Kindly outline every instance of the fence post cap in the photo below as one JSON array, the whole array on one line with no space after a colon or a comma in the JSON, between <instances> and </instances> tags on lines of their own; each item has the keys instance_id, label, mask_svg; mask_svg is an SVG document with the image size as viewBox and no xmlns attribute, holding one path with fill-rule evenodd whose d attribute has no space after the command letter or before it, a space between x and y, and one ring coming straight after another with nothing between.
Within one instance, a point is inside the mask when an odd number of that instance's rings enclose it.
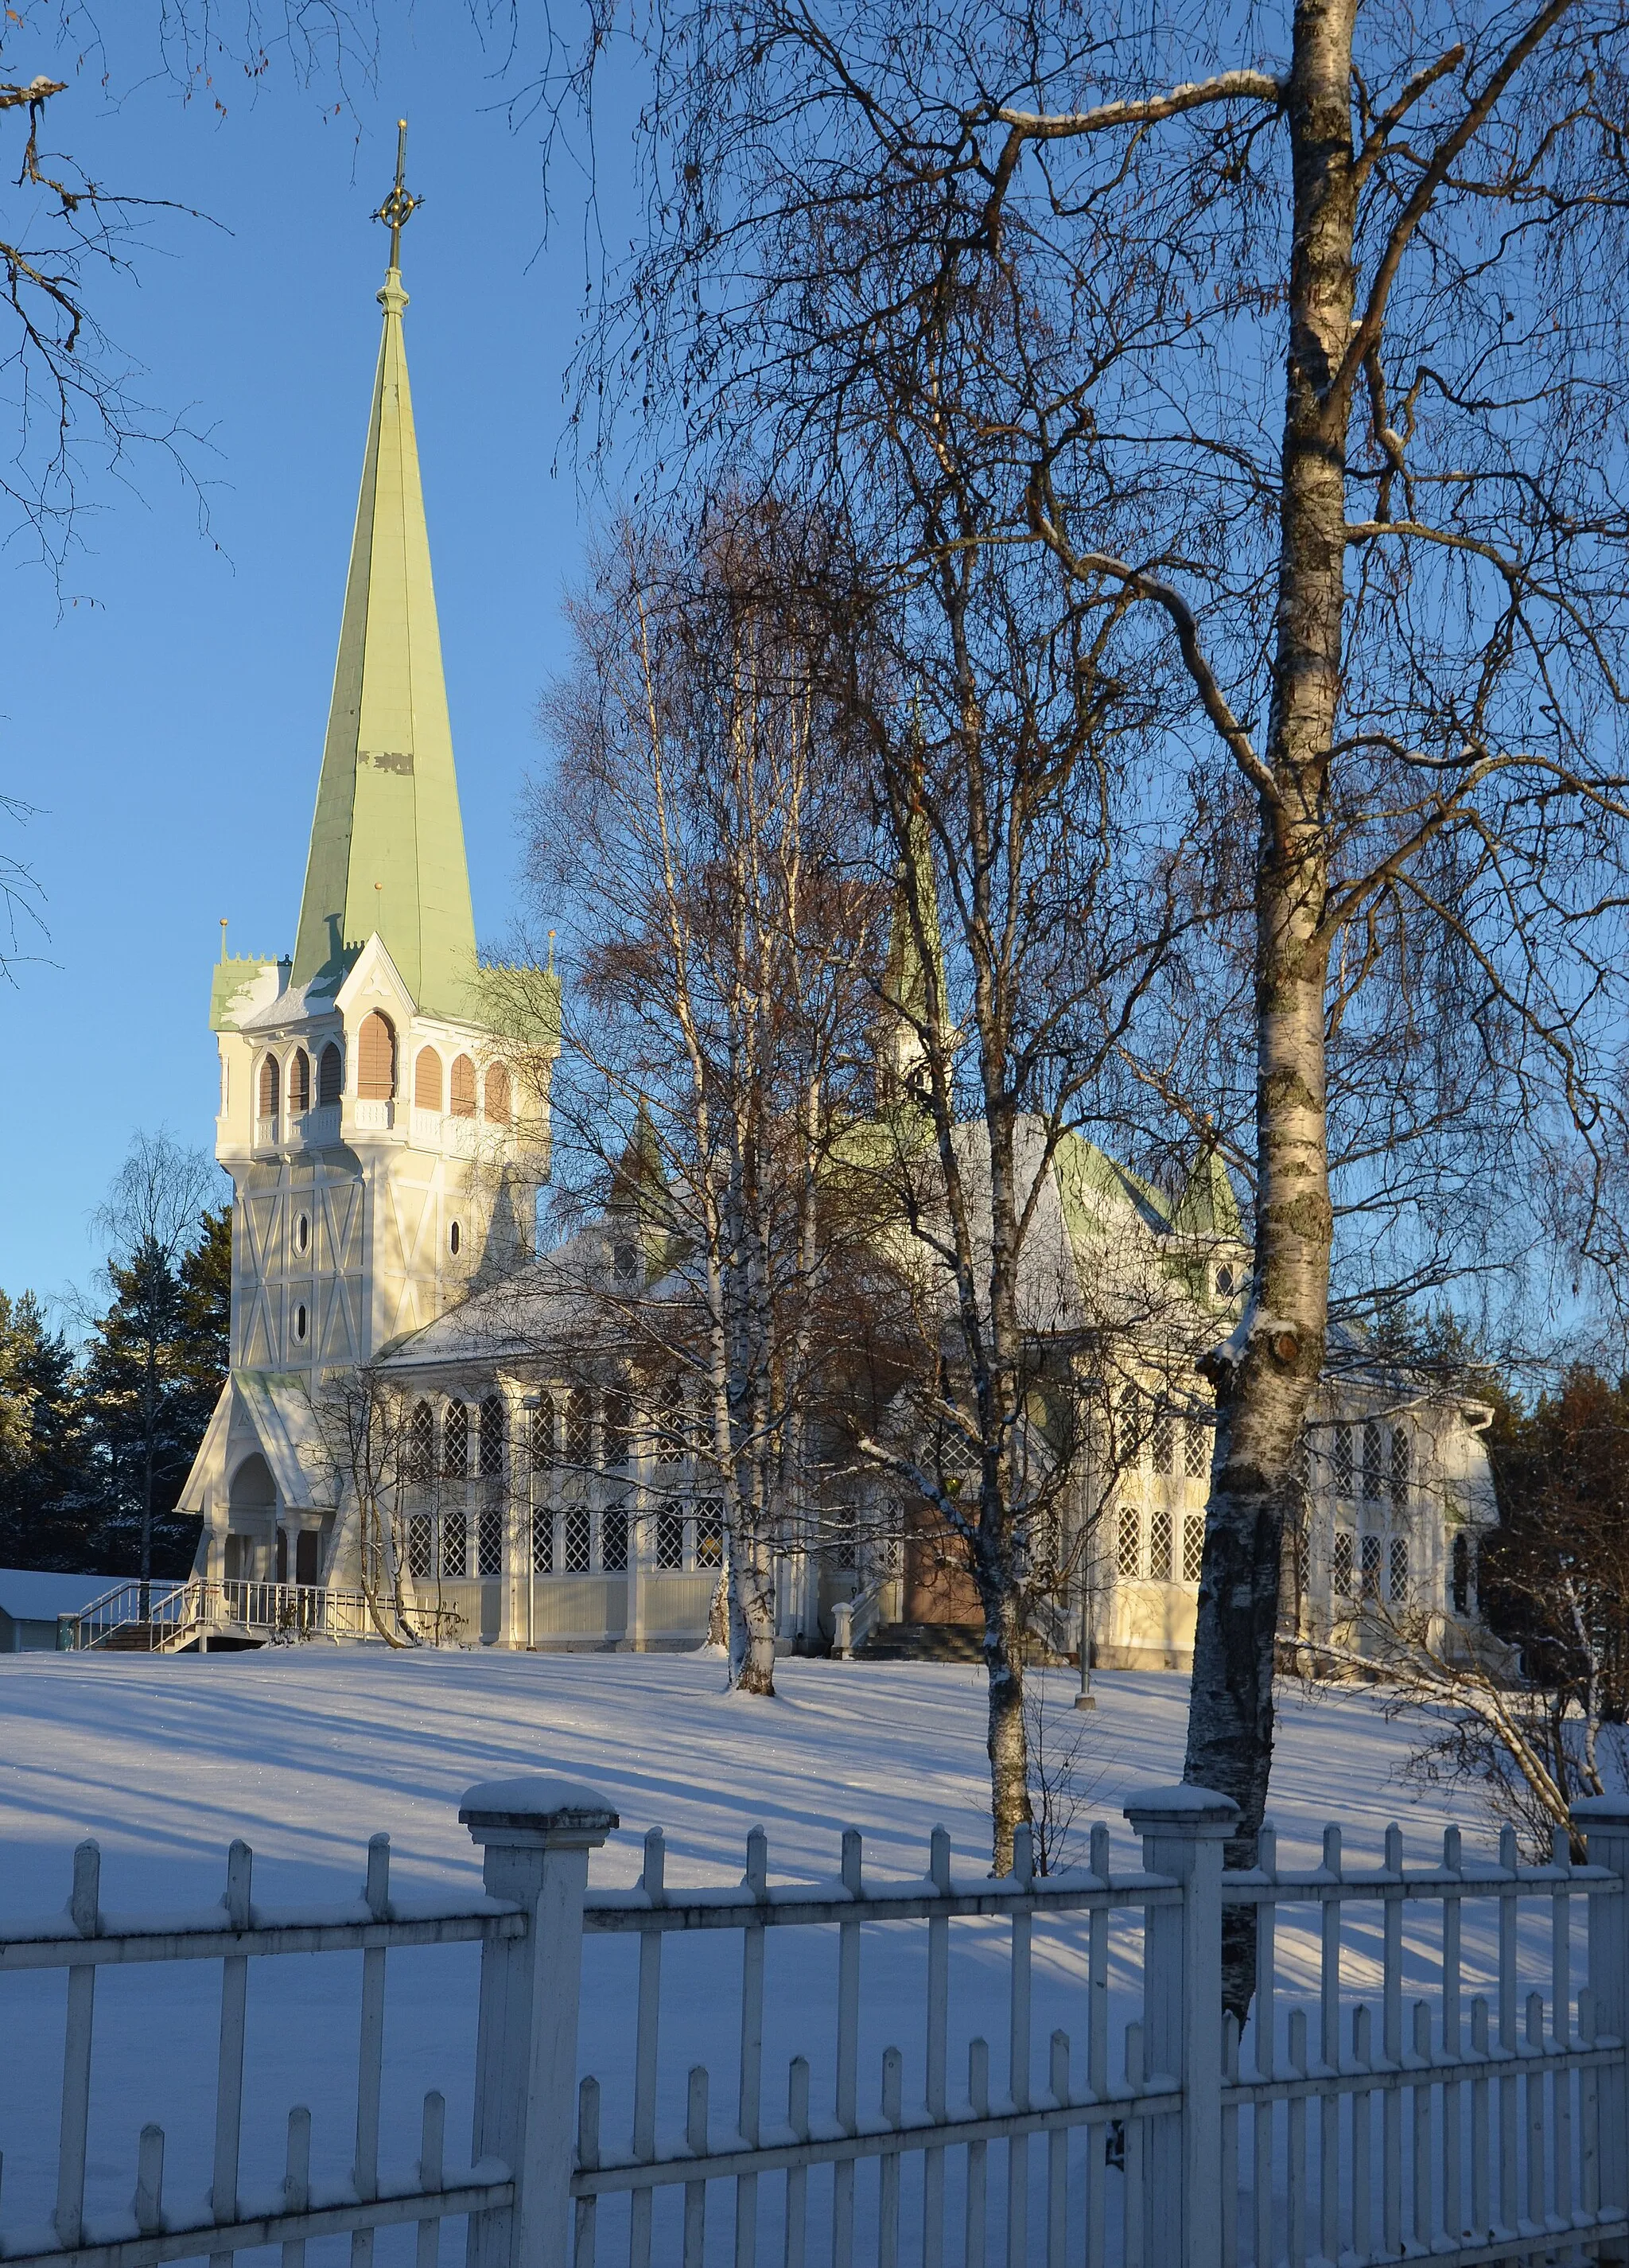
<instances>
[{"instance_id":1,"label":"fence post cap","mask_svg":"<svg viewBox=\"0 0 1629 2268\"><path fill-rule=\"evenodd\" d=\"M620 1823L619 1815L601 1793L579 1783L549 1777L528 1775L477 1784L464 1793L458 1815L477 1845L494 1843L547 1843L598 1846Z\"/></svg>"},{"instance_id":2,"label":"fence post cap","mask_svg":"<svg viewBox=\"0 0 1629 2268\"><path fill-rule=\"evenodd\" d=\"M1629 1828L1629 1793L1583 1797L1574 1801L1570 1808L1570 1819L1586 1828L1621 1826Z\"/></svg>"},{"instance_id":3,"label":"fence post cap","mask_svg":"<svg viewBox=\"0 0 1629 2268\"><path fill-rule=\"evenodd\" d=\"M1224 1793L1182 1783L1176 1786L1141 1791L1128 1797L1123 1813L1139 1836L1164 1831L1201 1839L1223 1839L1234 1831L1239 1815L1239 1805Z\"/></svg>"}]
</instances>

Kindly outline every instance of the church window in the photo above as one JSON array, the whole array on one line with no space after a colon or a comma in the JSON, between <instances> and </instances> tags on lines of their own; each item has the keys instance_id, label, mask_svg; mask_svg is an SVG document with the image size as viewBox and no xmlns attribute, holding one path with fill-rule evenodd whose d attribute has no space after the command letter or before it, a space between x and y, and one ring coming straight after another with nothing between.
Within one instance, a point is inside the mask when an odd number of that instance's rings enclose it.
<instances>
[{"instance_id":1,"label":"church window","mask_svg":"<svg viewBox=\"0 0 1629 2268\"><path fill-rule=\"evenodd\" d=\"M684 1513L678 1506L659 1510L656 1525L656 1564L660 1568L673 1570L683 1568Z\"/></svg>"},{"instance_id":2,"label":"church window","mask_svg":"<svg viewBox=\"0 0 1629 2268\"><path fill-rule=\"evenodd\" d=\"M414 1084L414 1105L419 1109L439 1113L443 1108L443 1065L438 1051L433 1047L425 1047L419 1052L415 1064Z\"/></svg>"},{"instance_id":3,"label":"church window","mask_svg":"<svg viewBox=\"0 0 1629 2268\"><path fill-rule=\"evenodd\" d=\"M408 1557L409 1572L415 1577L428 1578L433 1573L432 1541L432 1522L427 1515L416 1515L408 1521Z\"/></svg>"},{"instance_id":4,"label":"church window","mask_svg":"<svg viewBox=\"0 0 1629 2268\"><path fill-rule=\"evenodd\" d=\"M483 1577L494 1577L502 1574L502 1521L500 1513L495 1507L485 1507L479 1513L476 1528L477 1574Z\"/></svg>"},{"instance_id":5,"label":"church window","mask_svg":"<svg viewBox=\"0 0 1629 2268\"><path fill-rule=\"evenodd\" d=\"M1117 1447L1120 1464L1124 1469L1132 1469L1141 1465L1146 1440L1146 1424L1142 1395L1136 1384L1126 1384L1119 1396L1121 1423Z\"/></svg>"},{"instance_id":6,"label":"church window","mask_svg":"<svg viewBox=\"0 0 1629 2268\"><path fill-rule=\"evenodd\" d=\"M294 1331L297 1341L303 1343L306 1338L308 1323L307 1310L304 1303L296 1306L294 1322Z\"/></svg>"},{"instance_id":7,"label":"church window","mask_svg":"<svg viewBox=\"0 0 1629 2268\"><path fill-rule=\"evenodd\" d=\"M468 1467L468 1410L461 1402L454 1401L448 1405L444 1422L443 1439L443 1472L447 1477L465 1478Z\"/></svg>"},{"instance_id":8,"label":"church window","mask_svg":"<svg viewBox=\"0 0 1629 2268\"><path fill-rule=\"evenodd\" d=\"M289 1077L289 1105L291 1112L302 1116L309 1110L311 1100L311 1061L304 1048L297 1049L291 1061Z\"/></svg>"},{"instance_id":9,"label":"church window","mask_svg":"<svg viewBox=\"0 0 1629 2268\"><path fill-rule=\"evenodd\" d=\"M1354 1572L1353 1551L1353 1538L1350 1531L1341 1530L1337 1532L1334 1539L1332 1558L1332 1588L1338 1597L1349 1598L1353 1595Z\"/></svg>"},{"instance_id":10,"label":"church window","mask_svg":"<svg viewBox=\"0 0 1629 2268\"><path fill-rule=\"evenodd\" d=\"M696 1507L696 1565L699 1567L718 1567L722 1565L724 1528L722 1503L715 1498L699 1500Z\"/></svg>"},{"instance_id":11,"label":"church window","mask_svg":"<svg viewBox=\"0 0 1629 2268\"><path fill-rule=\"evenodd\" d=\"M1184 1521L1183 1532L1182 1579L1185 1583L1197 1584L1200 1579L1202 1565L1205 1522L1202 1515L1190 1515Z\"/></svg>"},{"instance_id":12,"label":"church window","mask_svg":"<svg viewBox=\"0 0 1629 2268\"><path fill-rule=\"evenodd\" d=\"M357 1094L360 1100L387 1101L394 1097L396 1085L395 1035L391 1021L378 1011L372 1011L363 1021L358 1038L358 1068Z\"/></svg>"},{"instance_id":13,"label":"church window","mask_svg":"<svg viewBox=\"0 0 1629 2268\"><path fill-rule=\"evenodd\" d=\"M531 1558L534 1573L551 1574L554 1565L554 1515L547 1507L539 1506L533 1513L531 1537Z\"/></svg>"},{"instance_id":14,"label":"church window","mask_svg":"<svg viewBox=\"0 0 1629 2268\"><path fill-rule=\"evenodd\" d=\"M660 1382L653 1414L653 1452L659 1462L670 1466L681 1462L684 1454L684 1394L680 1377L674 1375Z\"/></svg>"},{"instance_id":15,"label":"church window","mask_svg":"<svg viewBox=\"0 0 1629 2268\"><path fill-rule=\"evenodd\" d=\"M1470 1611L1471 1583L1471 1539L1462 1531L1454 1536L1451 1552L1450 1598L1453 1612L1463 1616Z\"/></svg>"},{"instance_id":16,"label":"church window","mask_svg":"<svg viewBox=\"0 0 1629 2268\"><path fill-rule=\"evenodd\" d=\"M475 1116L476 1106L476 1080L474 1063L468 1055L461 1055L453 1062L451 1071L451 1116L462 1118Z\"/></svg>"},{"instance_id":17,"label":"church window","mask_svg":"<svg viewBox=\"0 0 1629 2268\"><path fill-rule=\"evenodd\" d=\"M452 1223L449 1229L449 1249L452 1256L456 1258L461 1252L462 1238L461 1226L461 1223L455 1219Z\"/></svg>"},{"instance_id":18,"label":"church window","mask_svg":"<svg viewBox=\"0 0 1629 2268\"><path fill-rule=\"evenodd\" d=\"M322 1049L318 1066L318 1100L320 1108L333 1108L340 1104L343 1084L343 1061L339 1046L330 1042Z\"/></svg>"},{"instance_id":19,"label":"church window","mask_svg":"<svg viewBox=\"0 0 1629 2268\"><path fill-rule=\"evenodd\" d=\"M262 1059L260 1071L259 1091L259 1115L263 1117L275 1117L279 1108L280 1067L276 1057L269 1055Z\"/></svg>"},{"instance_id":20,"label":"church window","mask_svg":"<svg viewBox=\"0 0 1629 2268\"><path fill-rule=\"evenodd\" d=\"M512 1113L512 1094L510 1074L506 1066L499 1063L490 1065L485 1077L485 1107L487 1120L495 1124L508 1125Z\"/></svg>"},{"instance_id":21,"label":"church window","mask_svg":"<svg viewBox=\"0 0 1629 2268\"><path fill-rule=\"evenodd\" d=\"M586 1468L592 1456L592 1398L586 1388L579 1387L572 1389L566 1404L564 1436L565 1453L568 1462L578 1469Z\"/></svg>"},{"instance_id":22,"label":"church window","mask_svg":"<svg viewBox=\"0 0 1629 2268\"><path fill-rule=\"evenodd\" d=\"M547 1473L552 1470L555 1462L555 1410L552 1398L545 1395L532 1416L532 1456L534 1473Z\"/></svg>"},{"instance_id":23,"label":"church window","mask_svg":"<svg viewBox=\"0 0 1629 2268\"><path fill-rule=\"evenodd\" d=\"M1367 1501L1377 1501L1381 1496L1381 1428L1375 1422L1366 1422L1362 1430L1362 1495Z\"/></svg>"},{"instance_id":24,"label":"church window","mask_svg":"<svg viewBox=\"0 0 1629 2268\"><path fill-rule=\"evenodd\" d=\"M505 1411L502 1396L490 1394L480 1404L478 1441L478 1461L481 1476L490 1478L502 1475L504 1463Z\"/></svg>"},{"instance_id":25,"label":"church window","mask_svg":"<svg viewBox=\"0 0 1629 2268\"><path fill-rule=\"evenodd\" d=\"M1377 1535L1361 1536L1360 1543L1360 1591L1363 1598L1378 1599L1382 1554L1382 1541Z\"/></svg>"},{"instance_id":26,"label":"church window","mask_svg":"<svg viewBox=\"0 0 1629 2268\"><path fill-rule=\"evenodd\" d=\"M1208 1475L1211 1463L1211 1431L1201 1418L1190 1417L1185 1425L1183 1454L1184 1472L1190 1479L1202 1479Z\"/></svg>"},{"instance_id":27,"label":"church window","mask_svg":"<svg viewBox=\"0 0 1629 2268\"><path fill-rule=\"evenodd\" d=\"M630 1450L631 1410L628 1395L623 1388L611 1388L606 1395L603 1414L603 1464L608 1470L619 1470L628 1465Z\"/></svg>"},{"instance_id":28,"label":"church window","mask_svg":"<svg viewBox=\"0 0 1629 2268\"><path fill-rule=\"evenodd\" d=\"M1351 1424L1342 1423L1335 1425L1333 1432L1331 1462L1335 1494L1349 1498L1353 1492L1354 1467L1353 1462L1353 1432Z\"/></svg>"},{"instance_id":29,"label":"church window","mask_svg":"<svg viewBox=\"0 0 1629 2268\"><path fill-rule=\"evenodd\" d=\"M604 1571L613 1572L625 1571L628 1564L628 1514L624 1507L614 1506L606 1509L601 1515L601 1565Z\"/></svg>"},{"instance_id":30,"label":"church window","mask_svg":"<svg viewBox=\"0 0 1629 2268\"><path fill-rule=\"evenodd\" d=\"M1389 1492L1393 1508L1400 1510L1406 1506L1409 1495L1411 1475L1411 1442L1406 1428L1399 1426L1393 1429L1390 1444Z\"/></svg>"},{"instance_id":31,"label":"church window","mask_svg":"<svg viewBox=\"0 0 1629 2268\"><path fill-rule=\"evenodd\" d=\"M584 1574L591 1571L592 1514L586 1506L577 1505L568 1508L563 1521L564 1572Z\"/></svg>"},{"instance_id":32,"label":"church window","mask_svg":"<svg viewBox=\"0 0 1629 2268\"><path fill-rule=\"evenodd\" d=\"M420 1400L414 1409L408 1430L405 1464L407 1480L424 1484L431 1479L434 1466L434 1419L429 1403Z\"/></svg>"},{"instance_id":33,"label":"church window","mask_svg":"<svg viewBox=\"0 0 1629 2268\"><path fill-rule=\"evenodd\" d=\"M466 1572L468 1542L468 1521L463 1513L447 1513L443 1514L441 1565L443 1576L462 1579Z\"/></svg>"},{"instance_id":34,"label":"church window","mask_svg":"<svg viewBox=\"0 0 1629 2268\"><path fill-rule=\"evenodd\" d=\"M1117 1543L1117 1569L1123 1578L1136 1579L1139 1572L1140 1551L1140 1513L1137 1506L1124 1505L1119 1509Z\"/></svg>"},{"instance_id":35,"label":"church window","mask_svg":"<svg viewBox=\"0 0 1629 2268\"><path fill-rule=\"evenodd\" d=\"M297 1251L299 1255L305 1255L308 1249L310 1240L310 1222L308 1215L303 1212L297 1217L295 1230L295 1241Z\"/></svg>"},{"instance_id":36,"label":"church window","mask_svg":"<svg viewBox=\"0 0 1629 2268\"><path fill-rule=\"evenodd\" d=\"M1161 1405L1154 1413L1150 1427L1150 1439L1153 1469L1156 1474L1168 1475L1173 1471L1174 1454L1175 1418L1168 1408Z\"/></svg>"},{"instance_id":37,"label":"church window","mask_svg":"<svg viewBox=\"0 0 1629 2268\"><path fill-rule=\"evenodd\" d=\"M1396 1606L1406 1603L1409 1594L1409 1554L1407 1538L1394 1535L1390 1540L1389 1553L1389 1593L1390 1602Z\"/></svg>"},{"instance_id":38,"label":"church window","mask_svg":"<svg viewBox=\"0 0 1629 2268\"><path fill-rule=\"evenodd\" d=\"M1149 1544L1149 1574L1151 1580L1167 1581L1172 1579L1173 1528L1171 1513L1168 1508L1158 1506L1151 1513Z\"/></svg>"}]
</instances>

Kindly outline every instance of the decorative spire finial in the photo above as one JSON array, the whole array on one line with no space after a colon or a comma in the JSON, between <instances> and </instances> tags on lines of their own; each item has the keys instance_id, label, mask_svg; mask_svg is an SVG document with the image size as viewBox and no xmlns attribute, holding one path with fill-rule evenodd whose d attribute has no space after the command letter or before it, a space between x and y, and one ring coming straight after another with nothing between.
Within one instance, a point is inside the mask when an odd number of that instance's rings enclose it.
<instances>
[{"instance_id":1,"label":"decorative spire finial","mask_svg":"<svg viewBox=\"0 0 1629 2268\"><path fill-rule=\"evenodd\" d=\"M373 217L389 226L391 232L389 268L392 271L399 270L401 231L422 201L406 189L404 183L405 151L407 121L399 120L398 150L394 185Z\"/></svg>"}]
</instances>

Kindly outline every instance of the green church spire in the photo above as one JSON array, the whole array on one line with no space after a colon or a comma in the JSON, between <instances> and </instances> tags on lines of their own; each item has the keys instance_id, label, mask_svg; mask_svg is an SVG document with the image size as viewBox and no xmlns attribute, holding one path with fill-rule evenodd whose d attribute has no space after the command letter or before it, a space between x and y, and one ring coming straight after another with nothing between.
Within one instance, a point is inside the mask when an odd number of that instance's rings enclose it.
<instances>
[{"instance_id":1,"label":"green church spire","mask_svg":"<svg viewBox=\"0 0 1629 2268\"><path fill-rule=\"evenodd\" d=\"M391 263L379 297L384 317L330 711L292 969L295 983L343 970L355 949L376 929L419 1008L457 1018L469 1013L475 963L475 933L402 330L407 299L398 263L401 229L416 202L403 187L405 124L402 127L395 186L377 216L392 228Z\"/></svg>"}]
</instances>

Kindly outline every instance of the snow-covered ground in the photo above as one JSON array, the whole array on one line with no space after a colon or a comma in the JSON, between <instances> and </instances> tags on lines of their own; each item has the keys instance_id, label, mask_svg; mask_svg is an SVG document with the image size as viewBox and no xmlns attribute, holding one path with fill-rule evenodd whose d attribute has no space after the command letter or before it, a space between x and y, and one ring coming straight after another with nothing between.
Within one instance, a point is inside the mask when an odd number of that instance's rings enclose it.
<instances>
[{"instance_id":1,"label":"snow-covered ground","mask_svg":"<svg viewBox=\"0 0 1629 2268\"><path fill-rule=\"evenodd\" d=\"M830 1876L844 1826L863 1830L868 1873L921 1874L933 1824L948 1826L959 1871L988 1856L982 1673L962 1668L786 1661L772 1705L725 1695L718 1661L704 1658L295 1650L203 1658L0 1657L0 1917L59 1908L68 1896L72 1845L89 1834L101 1845L105 1907L194 1906L218 1896L232 1837L253 1845L257 1904L355 1895L370 1833L388 1831L399 1888L477 1886L477 1857L456 1817L461 1792L475 1781L530 1771L565 1774L604 1791L623 1825L593 1863L593 1881L630 1883L647 1826L667 1830L671 1882L738 1881L749 1827L767 1829L771 1878ZM129 2202L139 2126L156 2117L169 2133L168 2191L206 2188L215 2078L217 1964L103 1972L98 1990L90 2192L104 2211ZM359 1962L353 1956L297 1956L253 1965L244 2158L246 2185L280 2175L287 2106L312 2105L315 2162L341 2173L350 2161ZM1349 1864L1377 1864L1386 1821L1399 1819L1412 1862L1438 1852L1449 1802L1417 1803L1396 1778L1408 1740L1363 1694L1302 1697L1284 1696L1272 1800L1283 1866L1316 1865L1323 1821L1339 1819ZM432 2085L449 2096L449 2148L467 2136L475 2014L473 1948L393 1955L387 2024L387 2159L415 2155L418 2099ZM59 2088L63 1978L55 1971L0 1980L1 2220L11 2228L49 2211ZM1187 1684L1176 1675L1100 1675L1096 1714L1083 1720L1068 1708L1072 1680L1050 1679L1062 1737L1087 1727L1081 1773L1114 1833L1116 1866L1137 1863L1120 1808L1128 1793L1180 1777ZM708 2062L720 2112L733 2109L737 1948L711 1935L671 1944L664 1976L663 2124L677 2112L688 2065ZM771 1953L766 2111L796 2049L814 2056L818 2097L829 2036L829 1932L797 1931ZM632 1943L596 1940L586 1960L584 2062L607 2079L607 2136L624 2123ZM995 1926L958 1924L952 2071L974 2029L1005 2042L1005 1942ZM897 1933L866 1965L866 2071L890 2038L918 2048L920 1959ZM1079 2026L1079 1939L1037 1937L1036 2072L1051 2025ZM1279 1971L1286 1992L1308 1991L1316 1976L1311 1936L1283 1930ZM1352 1945L1353 1980L1362 1989L1373 1956L1360 1931ZM1462 1798L1468 1845L1488 1830ZM1122 1995L1135 1982L1125 1953L1117 1973Z\"/></svg>"}]
</instances>

